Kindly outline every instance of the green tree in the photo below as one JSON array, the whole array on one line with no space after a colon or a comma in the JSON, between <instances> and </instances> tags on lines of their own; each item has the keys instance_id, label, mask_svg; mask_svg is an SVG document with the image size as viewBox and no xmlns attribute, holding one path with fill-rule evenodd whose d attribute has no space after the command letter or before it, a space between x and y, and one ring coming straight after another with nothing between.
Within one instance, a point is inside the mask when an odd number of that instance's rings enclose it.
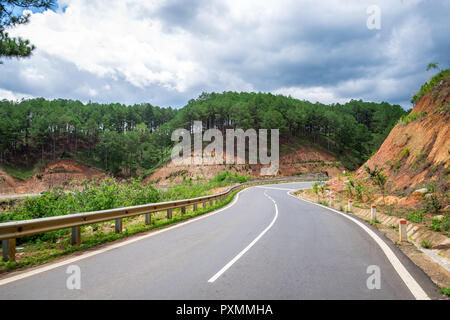
<instances>
[{"instance_id":1,"label":"green tree","mask_svg":"<svg viewBox=\"0 0 450 320\"><path fill-rule=\"evenodd\" d=\"M23 14L21 9L49 9L55 4L55 0L0 0L0 57L28 57L35 48L28 40L20 38L10 37L6 30L15 26L28 23L30 18L30 13Z\"/></svg>"},{"instance_id":2,"label":"green tree","mask_svg":"<svg viewBox=\"0 0 450 320\"><path fill-rule=\"evenodd\" d=\"M385 202L385 192L387 180L387 176L382 172L385 168L380 168L379 170L377 164L373 170L371 170L368 166L364 166L365 170L369 175L369 177L373 184L377 186L382 194L383 200L383 205Z\"/></svg>"},{"instance_id":3,"label":"green tree","mask_svg":"<svg viewBox=\"0 0 450 320\"><path fill-rule=\"evenodd\" d=\"M431 70L432 69L439 69L438 67L438 63L434 62L432 62L428 64L426 70L427 71Z\"/></svg>"}]
</instances>

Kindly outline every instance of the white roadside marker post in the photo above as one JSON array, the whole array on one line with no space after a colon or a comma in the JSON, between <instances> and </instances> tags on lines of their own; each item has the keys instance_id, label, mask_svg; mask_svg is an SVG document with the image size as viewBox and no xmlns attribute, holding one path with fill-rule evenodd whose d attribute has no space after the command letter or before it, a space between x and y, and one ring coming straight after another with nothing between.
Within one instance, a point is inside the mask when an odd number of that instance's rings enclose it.
<instances>
[{"instance_id":1,"label":"white roadside marker post","mask_svg":"<svg viewBox=\"0 0 450 320\"><path fill-rule=\"evenodd\" d=\"M352 199L349 199L348 202L348 211L351 212L352 210Z\"/></svg>"},{"instance_id":2,"label":"white roadside marker post","mask_svg":"<svg viewBox=\"0 0 450 320\"><path fill-rule=\"evenodd\" d=\"M371 216L372 222L375 222L376 220L376 205L372 205L371 208Z\"/></svg>"},{"instance_id":3,"label":"white roadside marker post","mask_svg":"<svg viewBox=\"0 0 450 320\"><path fill-rule=\"evenodd\" d=\"M408 241L407 234L407 223L406 219L400 219L399 222L399 239L402 243L403 240L404 242Z\"/></svg>"}]
</instances>

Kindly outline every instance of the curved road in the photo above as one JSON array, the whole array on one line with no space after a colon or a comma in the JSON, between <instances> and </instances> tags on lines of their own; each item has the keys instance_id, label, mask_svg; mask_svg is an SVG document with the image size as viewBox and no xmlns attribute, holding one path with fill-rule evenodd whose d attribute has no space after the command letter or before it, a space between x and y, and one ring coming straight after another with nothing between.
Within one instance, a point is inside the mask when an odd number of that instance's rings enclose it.
<instances>
[{"instance_id":1,"label":"curved road","mask_svg":"<svg viewBox=\"0 0 450 320\"><path fill-rule=\"evenodd\" d=\"M420 297L418 293L406 285L404 279L410 277L426 297L438 297L437 289L428 277L394 246L386 241L386 245L401 263L394 267L378 243L360 226L343 215L290 196L289 191L310 186L312 183L289 183L254 187L243 190L233 202L225 208L170 228L136 237L73 257L0 278L0 299L226 299L414 299ZM71 264L80 267L81 289L67 290L66 283L69 276L66 272ZM369 266L378 266L380 273L380 289L369 289L367 285L368 278L374 273L367 272ZM374 228L369 229L378 234Z\"/></svg>"}]
</instances>

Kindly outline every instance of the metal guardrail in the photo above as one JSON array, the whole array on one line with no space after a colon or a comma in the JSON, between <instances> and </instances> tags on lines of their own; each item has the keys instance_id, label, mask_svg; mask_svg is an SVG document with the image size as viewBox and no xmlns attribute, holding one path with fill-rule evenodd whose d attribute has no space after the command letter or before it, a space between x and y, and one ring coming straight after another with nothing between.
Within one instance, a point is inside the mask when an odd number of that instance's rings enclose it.
<instances>
[{"instance_id":1,"label":"metal guardrail","mask_svg":"<svg viewBox=\"0 0 450 320\"><path fill-rule=\"evenodd\" d=\"M245 186L279 182L308 181L328 178L327 176L319 174L310 174L300 176L255 180L240 184L235 185L222 192L217 194L188 199L156 203L97 211L41 218L29 220L15 221L0 223L0 240L2 240L3 260L15 260L15 255L16 239L27 236L53 231L72 228L71 244L81 244L81 226L115 220L115 229L116 233L122 232L123 223L121 219L146 214L145 224L151 224L151 213L163 211L167 211L167 219L172 218L172 210L180 207L183 215L187 206L193 205L194 212L199 204L203 204L203 208L206 208L208 201L211 206L214 200L218 204L219 200L223 200L234 191Z\"/></svg>"}]
</instances>

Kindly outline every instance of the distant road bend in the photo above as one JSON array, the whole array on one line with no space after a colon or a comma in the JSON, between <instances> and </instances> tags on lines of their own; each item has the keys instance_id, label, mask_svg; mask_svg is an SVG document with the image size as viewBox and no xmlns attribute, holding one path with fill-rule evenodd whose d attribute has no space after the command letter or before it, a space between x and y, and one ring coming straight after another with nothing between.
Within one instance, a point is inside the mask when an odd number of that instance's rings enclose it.
<instances>
[{"instance_id":1,"label":"distant road bend","mask_svg":"<svg viewBox=\"0 0 450 320\"><path fill-rule=\"evenodd\" d=\"M436 289L431 280L393 245L383 241L381 235L375 230L348 216L290 196L289 191L311 186L310 182L299 182L252 187L241 191L232 203L220 210L165 229L138 236L92 251L0 278L0 299L277 299L424 299L436 297ZM66 271L71 264L78 266L81 273L81 288L69 290L65 285L69 275ZM368 266L377 266L380 271L380 289L369 289L367 282L372 273L368 273Z\"/></svg>"}]
</instances>

